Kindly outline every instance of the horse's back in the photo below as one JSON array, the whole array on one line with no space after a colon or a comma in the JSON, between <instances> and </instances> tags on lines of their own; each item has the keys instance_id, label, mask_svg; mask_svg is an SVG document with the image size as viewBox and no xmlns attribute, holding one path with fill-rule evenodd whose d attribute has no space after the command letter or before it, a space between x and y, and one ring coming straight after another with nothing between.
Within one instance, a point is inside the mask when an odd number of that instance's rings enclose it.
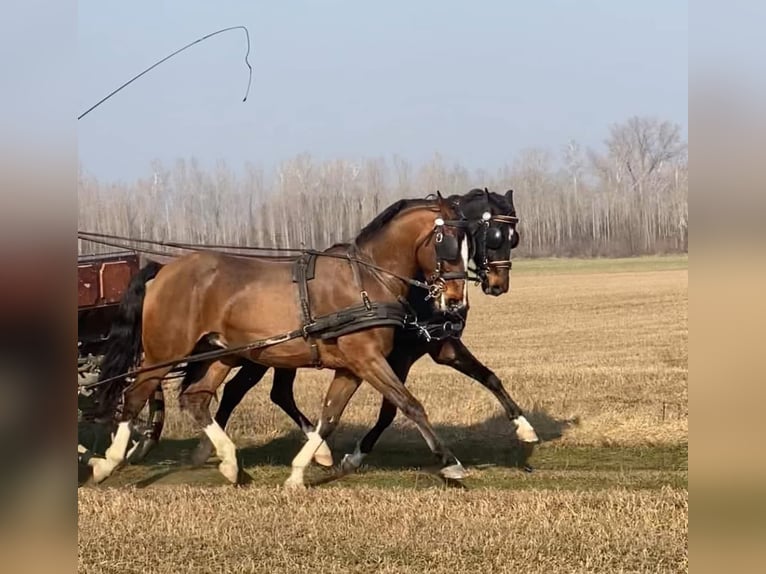
<instances>
[{"instance_id":1,"label":"horse's back","mask_svg":"<svg viewBox=\"0 0 766 574\"><path fill-rule=\"evenodd\" d=\"M269 307L279 300L282 305L290 302L282 300L291 281L291 261L238 257L215 252L195 252L166 265L148 287L144 307L145 332L168 329L170 323L174 325L173 331L185 333L186 345L195 343L205 333L220 331L233 322L244 328L252 324L255 317L267 314Z\"/></svg>"}]
</instances>

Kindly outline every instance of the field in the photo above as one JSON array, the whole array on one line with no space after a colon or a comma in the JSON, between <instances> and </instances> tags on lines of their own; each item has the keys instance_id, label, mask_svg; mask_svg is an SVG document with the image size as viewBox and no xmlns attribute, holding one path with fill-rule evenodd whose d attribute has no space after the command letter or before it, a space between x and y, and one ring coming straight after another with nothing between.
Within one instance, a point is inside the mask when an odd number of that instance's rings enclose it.
<instances>
[{"instance_id":1,"label":"field","mask_svg":"<svg viewBox=\"0 0 766 574\"><path fill-rule=\"evenodd\" d=\"M100 486L79 489L79 567L82 572L339 572L513 572L674 572L687 570L688 454L688 262L685 256L608 260L518 260L513 269L511 293L495 299L471 290L471 310L464 340L475 355L497 373L543 439L531 455L518 447L511 426L489 392L463 376L426 358L414 367L407 383L424 404L432 422L470 472L464 491L444 487L429 471L434 460L416 430L398 416L360 472L303 492L286 492L280 486L303 439L288 417L269 402L270 374L235 411L228 428L253 483L243 489L227 486L212 460L202 469L190 469L186 461L198 438L189 421L176 410L171 384L164 442L142 464L122 469ZM337 462L374 422L380 402L376 394L363 386L349 405L331 445ZM297 403L314 420L331 376L330 371L301 370L296 385ZM328 471L313 467L309 478L322 479ZM526 459L536 470L527 474L517 467Z\"/></svg>"}]
</instances>

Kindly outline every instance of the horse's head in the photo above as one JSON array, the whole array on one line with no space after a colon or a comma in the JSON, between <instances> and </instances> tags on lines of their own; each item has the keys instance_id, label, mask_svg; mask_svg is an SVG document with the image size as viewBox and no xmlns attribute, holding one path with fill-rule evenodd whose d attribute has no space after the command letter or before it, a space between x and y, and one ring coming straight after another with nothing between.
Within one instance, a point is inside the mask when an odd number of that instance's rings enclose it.
<instances>
[{"instance_id":1,"label":"horse's head","mask_svg":"<svg viewBox=\"0 0 766 574\"><path fill-rule=\"evenodd\" d=\"M471 250L470 257L480 280L484 293L498 296L508 291L510 287L511 252L518 244L520 237L517 229L518 219L513 202L513 190L509 190L503 195L485 190L476 189L463 196L457 196L461 214L468 220Z\"/></svg>"},{"instance_id":2,"label":"horse's head","mask_svg":"<svg viewBox=\"0 0 766 574\"><path fill-rule=\"evenodd\" d=\"M429 290L428 296L437 310L445 312L459 311L467 305L466 280L469 251L466 236L467 222L461 219L455 202L444 198L438 192L435 199L399 200L382 212L360 232L356 239L356 244L370 255L376 264L400 277L405 274L408 278L423 277Z\"/></svg>"},{"instance_id":3,"label":"horse's head","mask_svg":"<svg viewBox=\"0 0 766 574\"><path fill-rule=\"evenodd\" d=\"M467 223L461 216L456 202L446 199L437 191L435 216L430 221L430 225L425 228L426 234L424 238L419 240L416 254L418 266L423 273L429 286L430 295L437 310L443 312L456 312L466 308L468 303L466 284L469 249L467 234Z\"/></svg>"}]
</instances>

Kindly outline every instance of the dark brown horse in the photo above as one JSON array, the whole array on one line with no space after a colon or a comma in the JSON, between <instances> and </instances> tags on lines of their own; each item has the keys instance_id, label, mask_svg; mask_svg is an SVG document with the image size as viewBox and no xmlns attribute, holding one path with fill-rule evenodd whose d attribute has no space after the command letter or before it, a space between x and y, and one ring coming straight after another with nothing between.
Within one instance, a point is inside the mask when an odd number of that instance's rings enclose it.
<instances>
[{"instance_id":1,"label":"dark brown horse","mask_svg":"<svg viewBox=\"0 0 766 574\"><path fill-rule=\"evenodd\" d=\"M379 306L400 307L418 272L426 278L435 305L442 311L458 311L467 303L465 280L466 263L461 256L464 233L454 207L439 195L436 200L401 200L385 210L360 232L352 246L335 246L316 259L314 269L299 268L293 258L243 258L211 252L190 254L156 269L156 276L142 272L146 284L137 301L122 301L123 317L113 328L100 379L106 383L96 388L101 409L115 408L122 395L117 430L111 445L94 468L94 480L101 481L124 461L131 431L131 422L166 375L186 357L202 348L236 349L256 341L269 340L270 345L216 357L204 363L190 362L179 399L180 406L189 412L210 439L221 462L218 469L230 482L237 482L239 474L235 445L209 414L209 401L232 368L245 359L270 367L293 369L310 366L336 369L316 431L295 458L288 485L303 485L303 473L315 452L335 427L349 398L364 379L415 423L435 455L441 460L443 477L458 479L465 475L461 464L437 436L421 404L401 383L386 360L394 341L394 322L323 339L307 329L327 317L342 324L344 309ZM128 371L135 364L141 364L134 381L125 388L125 378L114 378ZM314 278L294 286L297 270ZM289 339L279 336L298 332Z\"/></svg>"},{"instance_id":2,"label":"dark brown horse","mask_svg":"<svg viewBox=\"0 0 766 574\"><path fill-rule=\"evenodd\" d=\"M519 243L518 220L511 189L503 195L475 188L465 195L448 198L457 203L463 216L468 222L470 243L464 243L464 249L470 245L470 258L481 281L484 293L499 296L510 289L511 252ZM413 364L427 353L439 364L447 365L478 381L494 395L500 403L522 442L535 443L538 439L522 410L508 394L499 378L473 355L459 337L461 332L438 334L429 340L416 330L405 328L397 328L395 338L394 348L387 360L399 379L404 383ZM269 367L244 361L240 370L225 386L215 419L221 427L225 427L233 411L248 391L262 379ZM308 435L314 431L313 423L300 411L295 402L292 390L297 370L276 368L270 398ZM358 444L354 453L345 454L342 465L345 472L359 468L365 456L371 452L378 439L395 418L397 407L387 399L383 399L377 422ZM422 288L412 288L408 296L409 303L416 308L421 325L439 328L444 324L444 318L434 312L432 307L423 304L427 294ZM204 435L192 456L193 464L202 464L214 450L212 443ZM314 455L315 462L323 466L332 466L333 460L329 449L324 442ZM467 318L467 306L463 311L463 320Z\"/></svg>"}]
</instances>

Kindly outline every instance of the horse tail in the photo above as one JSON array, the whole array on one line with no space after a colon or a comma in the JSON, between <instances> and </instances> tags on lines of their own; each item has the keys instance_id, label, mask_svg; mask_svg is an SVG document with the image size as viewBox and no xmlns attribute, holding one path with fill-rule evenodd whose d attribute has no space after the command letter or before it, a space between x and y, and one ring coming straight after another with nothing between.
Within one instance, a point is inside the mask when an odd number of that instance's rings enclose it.
<instances>
[{"instance_id":1,"label":"horse tail","mask_svg":"<svg viewBox=\"0 0 766 574\"><path fill-rule=\"evenodd\" d=\"M159 273L164 265L152 261L142 268L131 280L121 300L114 320L110 328L104 357L101 363L99 381L109 379L128 372L140 362L143 350L142 339L142 315L147 283ZM118 379L96 387L95 401L99 406L101 416L111 414L123 389L127 383L126 379Z\"/></svg>"}]
</instances>

